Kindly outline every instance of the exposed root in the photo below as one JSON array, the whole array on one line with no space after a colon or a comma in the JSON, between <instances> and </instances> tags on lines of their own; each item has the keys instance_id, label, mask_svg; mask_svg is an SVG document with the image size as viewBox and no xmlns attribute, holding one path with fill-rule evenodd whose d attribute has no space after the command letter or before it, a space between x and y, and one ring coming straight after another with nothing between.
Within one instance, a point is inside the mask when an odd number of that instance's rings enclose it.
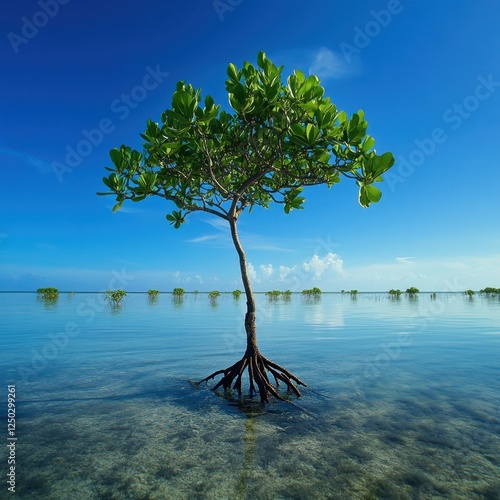
<instances>
[{"instance_id":1,"label":"exposed root","mask_svg":"<svg viewBox=\"0 0 500 500\"><path fill-rule=\"evenodd\" d=\"M204 379L198 382L189 381L196 387L222 374L224 375L213 388L214 391L221 387L225 390L236 390L241 397L242 391L242 376L245 370L248 370L250 390L250 398L259 393L261 403L269 403L271 395L280 401L287 401L278 391L281 382L285 384L288 391L294 393L297 397L301 397L301 393L297 387L297 385L307 386L300 379L284 368L277 364L269 360L257 351L252 349L246 352L242 359L226 369L216 371ZM275 385L270 382L268 374L272 375Z\"/></svg>"}]
</instances>

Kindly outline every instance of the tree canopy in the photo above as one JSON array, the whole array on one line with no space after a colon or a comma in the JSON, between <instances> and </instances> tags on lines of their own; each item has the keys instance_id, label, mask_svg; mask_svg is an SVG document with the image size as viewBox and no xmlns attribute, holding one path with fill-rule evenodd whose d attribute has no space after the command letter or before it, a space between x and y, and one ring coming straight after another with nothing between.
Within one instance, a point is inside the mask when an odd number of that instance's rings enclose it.
<instances>
[{"instance_id":1,"label":"tree canopy","mask_svg":"<svg viewBox=\"0 0 500 500\"><path fill-rule=\"evenodd\" d=\"M109 152L114 166L106 168L112 173L102 180L111 192L99 194L116 194L115 211L128 199L137 202L151 195L171 200L178 208L166 216L176 229L183 223L187 214L202 210L226 219L236 219L244 210L259 206L267 208L271 203L282 203L285 213L301 208L305 198L301 196L302 187L325 184L330 187L345 177L353 178L359 187L359 202L364 208L380 200L381 191L373 184L382 180L382 175L395 163L391 153L377 154L373 148L375 140L366 133L368 125L361 110L349 117L326 97L318 77L296 70L283 82L282 68L275 65L260 51L257 68L246 61L239 70L234 64L228 65L226 87L231 113L227 112L208 95L203 100L201 90L180 80L173 95L171 108L162 112L160 124L149 120L145 131L141 136L144 140L142 153L124 145Z\"/></svg>"},{"instance_id":2,"label":"tree canopy","mask_svg":"<svg viewBox=\"0 0 500 500\"><path fill-rule=\"evenodd\" d=\"M238 236L237 221L243 211L257 206L267 208L273 203L282 204L285 212L302 208L305 199L301 194L304 187L325 184L330 187L345 177L353 179L359 187L359 202L364 208L381 199L381 193L375 185L395 162L391 152L378 155L374 149L374 139L367 134L367 123L361 110L350 117L331 102L316 76L307 76L297 69L283 82L282 68L275 65L260 51L256 67L246 61L239 70L233 63L228 65L226 87L231 113L225 110L208 95L202 100L201 90L181 81L173 94L171 108L162 112L160 124L149 120L145 131L141 136L144 141L142 153L124 145L109 152L114 166L106 168L112 173L102 180L110 191L102 194L115 194L117 202L113 210L118 210L125 200L141 201L150 196L158 196L172 202L178 208L165 216L178 229L188 214L202 210L224 219L229 223L232 240L239 258L240 270L247 301L245 328L247 335L247 348L243 357L229 368L216 371L194 386L223 374L214 388L235 389L241 394L243 371L249 372L250 396L259 391L262 404L268 402L271 396L284 400L277 390L280 381L286 384L288 391L301 395L297 385L305 385L297 376L260 354L256 338L256 306L246 263L246 256ZM274 377L276 385L271 384L270 377Z\"/></svg>"}]
</instances>

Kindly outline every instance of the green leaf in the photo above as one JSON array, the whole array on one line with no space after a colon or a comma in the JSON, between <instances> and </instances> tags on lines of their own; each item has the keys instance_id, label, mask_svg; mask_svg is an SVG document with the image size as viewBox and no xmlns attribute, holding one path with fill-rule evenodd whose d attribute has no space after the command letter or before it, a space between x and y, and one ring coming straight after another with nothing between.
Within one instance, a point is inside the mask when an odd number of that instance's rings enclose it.
<instances>
[{"instance_id":1,"label":"green leaf","mask_svg":"<svg viewBox=\"0 0 500 500\"><path fill-rule=\"evenodd\" d=\"M257 58L257 62L259 67L263 69L265 69L265 64L267 60L265 53L263 51L259 51Z\"/></svg>"},{"instance_id":2,"label":"green leaf","mask_svg":"<svg viewBox=\"0 0 500 500\"><path fill-rule=\"evenodd\" d=\"M194 109L196 105L196 101L190 93L186 91L176 91L173 95L172 107L176 113L187 119L191 119L193 115Z\"/></svg>"},{"instance_id":3,"label":"green leaf","mask_svg":"<svg viewBox=\"0 0 500 500\"><path fill-rule=\"evenodd\" d=\"M238 71L236 67L233 63L228 64L227 73L230 79L236 82L240 80L239 76Z\"/></svg>"},{"instance_id":4,"label":"green leaf","mask_svg":"<svg viewBox=\"0 0 500 500\"><path fill-rule=\"evenodd\" d=\"M320 131L318 127L314 124L308 124L306 128L306 135L308 143L311 146L315 145L317 139L320 133Z\"/></svg>"},{"instance_id":5,"label":"green leaf","mask_svg":"<svg viewBox=\"0 0 500 500\"><path fill-rule=\"evenodd\" d=\"M186 125L190 123L191 121L190 119L185 117L181 114L175 111L171 110L165 110L165 114L170 118L181 123L182 125Z\"/></svg>"},{"instance_id":6,"label":"green leaf","mask_svg":"<svg viewBox=\"0 0 500 500\"><path fill-rule=\"evenodd\" d=\"M114 213L115 213L122 207L124 200L122 200L113 206L112 211Z\"/></svg>"},{"instance_id":7,"label":"green leaf","mask_svg":"<svg viewBox=\"0 0 500 500\"><path fill-rule=\"evenodd\" d=\"M359 196L358 200L361 206L365 208L367 208L370 204L370 200L368 199L365 186L360 186L359 192Z\"/></svg>"},{"instance_id":8,"label":"green leaf","mask_svg":"<svg viewBox=\"0 0 500 500\"><path fill-rule=\"evenodd\" d=\"M209 95L208 94L205 98L205 107L207 110L211 110L214 106L214 102L213 98Z\"/></svg>"},{"instance_id":9,"label":"green leaf","mask_svg":"<svg viewBox=\"0 0 500 500\"><path fill-rule=\"evenodd\" d=\"M377 203L381 198L382 194L380 190L376 187L372 185L369 185L365 186L366 196L370 202Z\"/></svg>"},{"instance_id":10,"label":"green leaf","mask_svg":"<svg viewBox=\"0 0 500 500\"><path fill-rule=\"evenodd\" d=\"M109 153L111 159L116 168L118 169L121 167L122 159L122 155L120 151L116 148L113 148Z\"/></svg>"},{"instance_id":11,"label":"green leaf","mask_svg":"<svg viewBox=\"0 0 500 500\"><path fill-rule=\"evenodd\" d=\"M363 141L362 146L362 148L363 152L367 153L373 148L375 143L375 139L372 137L368 135L367 135Z\"/></svg>"},{"instance_id":12,"label":"green leaf","mask_svg":"<svg viewBox=\"0 0 500 500\"><path fill-rule=\"evenodd\" d=\"M372 172L375 178L381 175L394 165L395 160L393 156L390 152L387 152L382 155L374 157L373 162Z\"/></svg>"}]
</instances>

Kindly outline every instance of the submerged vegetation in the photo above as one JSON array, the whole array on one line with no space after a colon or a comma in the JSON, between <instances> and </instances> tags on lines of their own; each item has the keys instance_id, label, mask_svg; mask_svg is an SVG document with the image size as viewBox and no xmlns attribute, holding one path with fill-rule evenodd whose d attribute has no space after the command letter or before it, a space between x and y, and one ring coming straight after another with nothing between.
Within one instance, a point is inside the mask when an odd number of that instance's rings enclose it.
<instances>
[{"instance_id":1,"label":"submerged vegetation","mask_svg":"<svg viewBox=\"0 0 500 500\"><path fill-rule=\"evenodd\" d=\"M221 294L218 290L214 290L208 293L208 297L213 301L215 301Z\"/></svg>"},{"instance_id":2,"label":"submerged vegetation","mask_svg":"<svg viewBox=\"0 0 500 500\"><path fill-rule=\"evenodd\" d=\"M37 289L37 293L39 298L41 298L45 300L56 300L59 296L59 292L57 288L51 287L47 287L45 288L41 288Z\"/></svg>"},{"instance_id":3,"label":"submerged vegetation","mask_svg":"<svg viewBox=\"0 0 500 500\"><path fill-rule=\"evenodd\" d=\"M127 294L125 291L120 289L116 290L112 290L108 289L105 293L105 300L110 304L115 307L121 305L123 299Z\"/></svg>"}]
</instances>

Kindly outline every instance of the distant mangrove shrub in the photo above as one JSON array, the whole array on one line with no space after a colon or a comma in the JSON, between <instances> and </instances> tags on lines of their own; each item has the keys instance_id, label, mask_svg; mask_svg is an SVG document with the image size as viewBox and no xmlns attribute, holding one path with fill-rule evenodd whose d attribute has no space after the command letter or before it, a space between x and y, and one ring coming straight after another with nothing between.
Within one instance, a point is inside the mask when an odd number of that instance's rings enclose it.
<instances>
[{"instance_id":1,"label":"distant mangrove shrub","mask_svg":"<svg viewBox=\"0 0 500 500\"><path fill-rule=\"evenodd\" d=\"M120 289L116 290L112 290L108 289L105 293L105 300L113 306L120 306L123 299L127 294L125 291Z\"/></svg>"},{"instance_id":2,"label":"distant mangrove shrub","mask_svg":"<svg viewBox=\"0 0 500 500\"><path fill-rule=\"evenodd\" d=\"M277 300L280 296L282 292L277 290L273 290L265 292L265 294L268 298L270 300Z\"/></svg>"},{"instance_id":3,"label":"distant mangrove shrub","mask_svg":"<svg viewBox=\"0 0 500 500\"><path fill-rule=\"evenodd\" d=\"M291 299L292 293L290 290L285 290L287 291L283 291L281 295L283 300L287 301Z\"/></svg>"},{"instance_id":4,"label":"distant mangrove shrub","mask_svg":"<svg viewBox=\"0 0 500 500\"><path fill-rule=\"evenodd\" d=\"M475 291L470 289L464 291L464 294L470 297L473 297L471 296L475 295Z\"/></svg>"},{"instance_id":5,"label":"distant mangrove shrub","mask_svg":"<svg viewBox=\"0 0 500 500\"><path fill-rule=\"evenodd\" d=\"M158 297L160 293L158 290L150 289L147 293L149 298L153 299Z\"/></svg>"},{"instance_id":6,"label":"distant mangrove shrub","mask_svg":"<svg viewBox=\"0 0 500 500\"><path fill-rule=\"evenodd\" d=\"M416 297L419 292L420 292L418 288L414 287L411 287L407 289L405 293L411 297Z\"/></svg>"},{"instance_id":7,"label":"distant mangrove shrub","mask_svg":"<svg viewBox=\"0 0 500 500\"><path fill-rule=\"evenodd\" d=\"M176 297L183 297L185 293L185 290L182 288L174 288L172 294Z\"/></svg>"},{"instance_id":8,"label":"distant mangrove shrub","mask_svg":"<svg viewBox=\"0 0 500 500\"><path fill-rule=\"evenodd\" d=\"M59 296L59 292L57 288L51 287L47 287L45 288L41 288L37 289L37 293L40 298L48 300L54 300L58 298Z\"/></svg>"},{"instance_id":9,"label":"distant mangrove shrub","mask_svg":"<svg viewBox=\"0 0 500 500\"><path fill-rule=\"evenodd\" d=\"M301 294L307 297L316 297L320 296L322 292L318 287L315 287L311 289L304 289Z\"/></svg>"},{"instance_id":10,"label":"distant mangrove shrub","mask_svg":"<svg viewBox=\"0 0 500 500\"><path fill-rule=\"evenodd\" d=\"M212 300L216 300L221 294L218 290L214 290L208 293L208 297Z\"/></svg>"},{"instance_id":11,"label":"distant mangrove shrub","mask_svg":"<svg viewBox=\"0 0 500 500\"><path fill-rule=\"evenodd\" d=\"M399 297L402 293L402 291L398 289L392 289L388 292L391 297L395 298L399 298Z\"/></svg>"},{"instance_id":12,"label":"distant mangrove shrub","mask_svg":"<svg viewBox=\"0 0 500 500\"><path fill-rule=\"evenodd\" d=\"M481 294L489 294L493 295L500 294L500 288L488 287L485 288L481 290L480 291Z\"/></svg>"},{"instance_id":13,"label":"distant mangrove shrub","mask_svg":"<svg viewBox=\"0 0 500 500\"><path fill-rule=\"evenodd\" d=\"M232 294L235 300L239 299L242 293L242 291L238 290L234 290L233 292L232 290Z\"/></svg>"}]
</instances>

